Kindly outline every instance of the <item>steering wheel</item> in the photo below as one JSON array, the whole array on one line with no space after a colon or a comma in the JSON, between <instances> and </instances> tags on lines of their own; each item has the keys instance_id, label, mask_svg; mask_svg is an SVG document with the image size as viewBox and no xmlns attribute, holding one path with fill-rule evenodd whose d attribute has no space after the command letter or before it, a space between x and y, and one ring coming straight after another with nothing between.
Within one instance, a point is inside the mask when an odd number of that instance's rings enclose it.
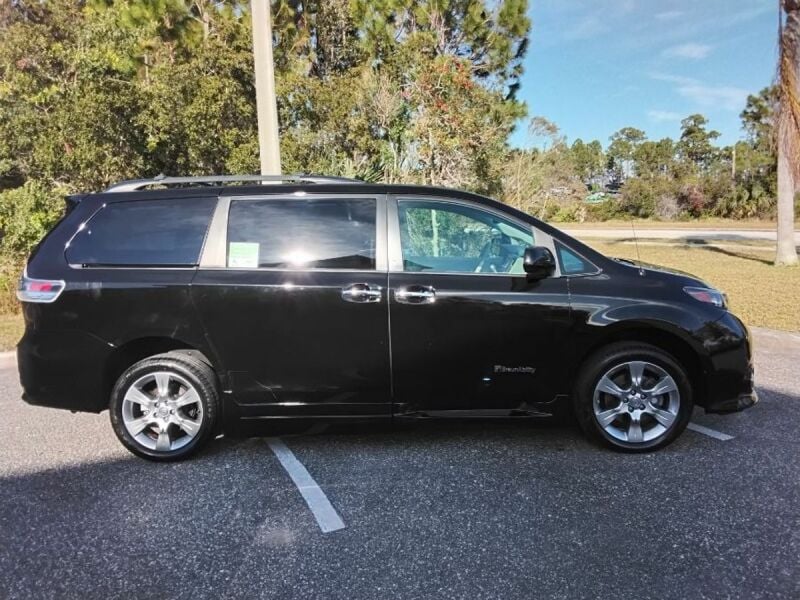
<instances>
[{"instance_id":1,"label":"steering wheel","mask_svg":"<svg viewBox=\"0 0 800 600\"><path fill-rule=\"evenodd\" d=\"M504 247L512 242L507 235L497 232L483 247L479 255L479 260L474 272L478 273L482 272L486 272L487 269L494 273L500 273L507 272L512 263L509 259L512 255ZM501 258L500 262L496 264L494 258ZM496 247L499 251L495 256L494 252Z\"/></svg>"}]
</instances>

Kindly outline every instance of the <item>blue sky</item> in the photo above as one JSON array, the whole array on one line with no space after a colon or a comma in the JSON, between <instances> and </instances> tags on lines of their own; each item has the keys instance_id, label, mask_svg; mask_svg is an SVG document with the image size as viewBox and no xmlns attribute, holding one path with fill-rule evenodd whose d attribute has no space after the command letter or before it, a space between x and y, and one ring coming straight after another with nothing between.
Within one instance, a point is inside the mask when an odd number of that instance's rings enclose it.
<instances>
[{"instance_id":1,"label":"blue sky","mask_svg":"<svg viewBox=\"0 0 800 600\"><path fill-rule=\"evenodd\" d=\"M773 81L777 47L777 0L530 0L531 38L519 97L527 103L530 116L541 115L556 123L570 143L579 137L586 141L598 138L606 147L610 135L625 125L643 129L650 139L679 136L681 119L697 111L709 117L711 127L722 133L718 143L729 144L742 137L739 116L748 94L757 92ZM518 146L536 145L522 123L511 139Z\"/></svg>"}]
</instances>

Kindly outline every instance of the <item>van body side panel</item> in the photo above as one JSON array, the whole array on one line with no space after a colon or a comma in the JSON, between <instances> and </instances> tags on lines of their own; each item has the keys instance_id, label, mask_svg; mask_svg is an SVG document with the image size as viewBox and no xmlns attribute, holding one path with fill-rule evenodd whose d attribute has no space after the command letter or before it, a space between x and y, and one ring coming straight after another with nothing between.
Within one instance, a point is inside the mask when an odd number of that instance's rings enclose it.
<instances>
[{"instance_id":1,"label":"van body side panel","mask_svg":"<svg viewBox=\"0 0 800 600\"><path fill-rule=\"evenodd\" d=\"M90 196L69 213L33 254L27 266L28 277L63 280L67 283L64 290L53 304L23 302L25 333L17 348L21 381L25 400L32 404L96 412L107 408L109 387L105 371L113 354L127 343L146 338L158 338L208 352L203 329L191 300L190 285L197 267L168 268L150 267L145 268L92 266L83 268L67 265L65 250L73 236L106 205L101 196Z\"/></svg>"},{"instance_id":2,"label":"van body side panel","mask_svg":"<svg viewBox=\"0 0 800 600\"><path fill-rule=\"evenodd\" d=\"M166 338L207 353L203 330L190 298L190 283L195 273L194 269L74 269L62 296L53 304L25 304L23 311L26 324L26 332L18 347L21 375L26 398L31 403L79 410L98 411L106 408L108 400L103 368L114 351L130 342L147 338Z\"/></svg>"}]
</instances>

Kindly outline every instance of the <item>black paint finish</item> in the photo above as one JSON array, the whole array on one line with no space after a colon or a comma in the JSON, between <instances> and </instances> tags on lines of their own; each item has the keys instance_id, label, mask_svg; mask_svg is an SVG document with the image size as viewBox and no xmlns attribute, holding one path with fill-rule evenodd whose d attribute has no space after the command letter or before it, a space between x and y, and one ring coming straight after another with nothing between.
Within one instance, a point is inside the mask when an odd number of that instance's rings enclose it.
<instances>
[{"instance_id":1,"label":"black paint finish","mask_svg":"<svg viewBox=\"0 0 800 600\"><path fill-rule=\"evenodd\" d=\"M26 332L18 347L20 374L27 402L76 410L99 411L106 408L110 389L121 370L147 355L175 348L192 348L206 355L221 381L225 433L250 432L249 425L271 419L386 418L391 416L492 415L538 414L551 411L570 391L583 359L607 343L627 339L651 342L669 351L690 370L696 403L715 413L742 409L754 403L750 344L746 327L727 310L699 302L683 292L683 287L705 285L689 275L609 259L546 224L499 203L467 193L407 186L306 184L294 185L190 189L91 195L84 197L37 249L27 267L29 277L66 280L66 291L52 304L23 304ZM532 225L596 267L590 274L538 278L522 275L335 270L285 270L204 268L71 268L63 257L66 245L81 225L106 203L161 198L192 200L220 195L253 197L300 192L330 197L372 193L386 203L386 194L438 197L475 202ZM341 292L355 283L355 290L380 289L380 302L345 301ZM432 291L434 301L397 301L403 290Z\"/></svg>"},{"instance_id":2,"label":"black paint finish","mask_svg":"<svg viewBox=\"0 0 800 600\"><path fill-rule=\"evenodd\" d=\"M207 336L230 376L231 400L226 407L226 418L299 417L318 415L391 415L387 302L355 303L342 301L342 290L352 284L363 283L381 287L385 297L387 273L374 272L279 271L200 269L192 285L192 296Z\"/></svg>"},{"instance_id":3,"label":"black paint finish","mask_svg":"<svg viewBox=\"0 0 800 600\"><path fill-rule=\"evenodd\" d=\"M563 392L570 361L564 359L570 352L569 338L563 334L571 328L567 278L555 278L530 281L524 276L465 274L430 274L424 273L391 273L389 279L393 294L390 309L395 402L397 412L420 412L454 410L526 409L529 404L551 402L557 393ZM406 304L397 302L396 290L413 285L428 286L435 290L435 302Z\"/></svg>"}]
</instances>

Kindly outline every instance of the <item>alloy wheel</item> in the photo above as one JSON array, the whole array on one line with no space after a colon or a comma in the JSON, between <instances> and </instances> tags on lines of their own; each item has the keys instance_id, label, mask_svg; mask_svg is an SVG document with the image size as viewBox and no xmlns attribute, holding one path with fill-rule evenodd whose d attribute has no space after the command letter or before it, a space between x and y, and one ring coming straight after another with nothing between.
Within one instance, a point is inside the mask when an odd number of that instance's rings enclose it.
<instances>
[{"instance_id":1,"label":"alloy wheel","mask_svg":"<svg viewBox=\"0 0 800 600\"><path fill-rule=\"evenodd\" d=\"M192 441L200 432L204 417L201 399L195 387L185 378L175 373L166 371L157 371L143 376L133 382L125 392L122 405L122 418L125 429L137 443L146 448L158 452L170 452L182 448Z\"/></svg>"},{"instance_id":2,"label":"alloy wheel","mask_svg":"<svg viewBox=\"0 0 800 600\"><path fill-rule=\"evenodd\" d=\"M593 408L596 421L607 434L617 440L631 444L640 444L652 441L666 434L677 421L681 400L679 388L672 376L660 366L647 361L630 361L615 365L599 378L595 386L593 397Z\"/></svg>"}]
</instances>

